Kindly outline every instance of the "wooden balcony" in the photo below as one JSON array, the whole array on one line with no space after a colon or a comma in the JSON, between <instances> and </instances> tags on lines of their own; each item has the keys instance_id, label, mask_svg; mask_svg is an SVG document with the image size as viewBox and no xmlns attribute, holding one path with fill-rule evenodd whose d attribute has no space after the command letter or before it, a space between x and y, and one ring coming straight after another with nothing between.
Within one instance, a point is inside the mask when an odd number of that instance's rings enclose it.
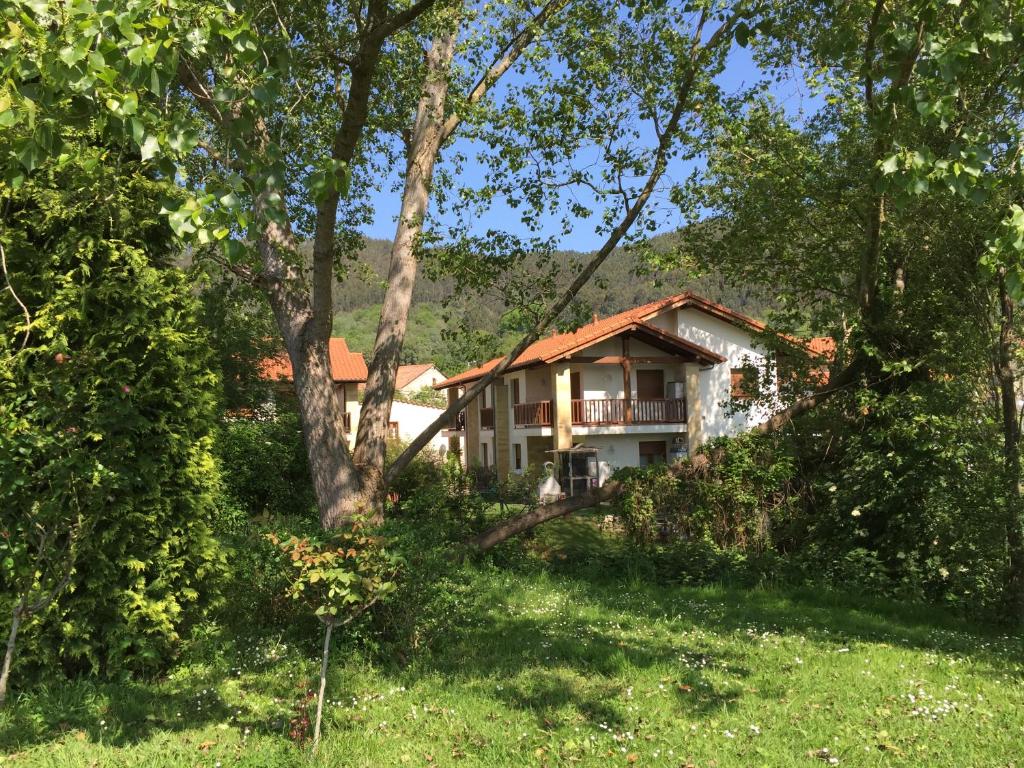
<instances>
[{"instance_id":1,"label":"wooden balcony","mask_svg":"<svg viewBox=\"0 0 1024 768\"><path fill-rule=\"evenodd\" d=\"M544 426L552 425L551 416L551 404L549 400L534 402L513 404L513 414L515 427Z\"/></svg>"},{"instance_id":2,"label":"wooden balcony","mask_svg":"<svg viewBox=\"0 0 1024 768\"><path fill-rule=\"evenodd\" d=\"M494 413L494 407L480 408L480 423L481 429L493 429L495 424Z\"/></svg>"},{"instance_id":3,"label":"wooden balcony","mask_svg":"<svg viewBox=\"0 0 1024 768\"><path fill-rule=\"evenodd\" d=\"M615 399L585 399L572 401L572 424L595 426L602 425L656 424L686 423L687 418L685 399L636 399L617 398Z\"/></svg>"},{"instance_id":4,"label":"wooden balcony","mask_svg":"<svg viewBox=\"0 0 1024 768\"><path fill-rule=\"evenodd\" d=\"M584 426L687 423L686 399L663 398L659 399L633 399L615 398L611 399L575 399L571 401L572 424ZM552 426L552 408L551 401L530 402L513 405L513 419L516 427Z\"/></svg>"}]
</instances>

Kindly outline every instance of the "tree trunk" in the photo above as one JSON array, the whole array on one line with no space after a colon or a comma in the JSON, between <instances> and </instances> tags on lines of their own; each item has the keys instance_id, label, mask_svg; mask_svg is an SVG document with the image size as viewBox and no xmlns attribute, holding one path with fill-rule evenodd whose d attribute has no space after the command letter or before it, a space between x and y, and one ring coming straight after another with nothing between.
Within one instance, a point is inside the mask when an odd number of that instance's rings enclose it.
<instances>
[{"instance_id":1,"label":"tree trunk","mask_svg":"<svg viewBox=\"0 0 1024 768\"><path fill-rule=\"evenodd\" d=\"M368 492L375 493L382 486L387 430L396 374L405 337L417 269L415 250L428 207L435 162L444 137L444 112L448 91L448 70L455 50L455 32L437 35L427 56L427 73L408 150L408 161L405 185L395 239L392 249L388 285L383 304L359 422L354 460L364 474Z\"/></svg>"},{"instance_id":2,"label":"tree trunk","mask_svg":"<svg viewBox=\"0 0 1024 768\"><path fill-rule=\"evenodd\" d=\"M318 747L320 739L323 708L326 685L326 681L331 637L333 626L332 622L325 622L325 629L318 700L315 722L313 744L313 752L315 753Z\"/></svg>"},{"instance_id":3,"label":"tree trunk","mask_svg":"<svg viewBox=\"0 0 1024 768\"><path fill-rule=\"evenodd\" d=\"M1022 514L1024 510L1021 489L1020 431L1016 398L1015 377L1012 362L1013 328L1013 302L1006 289L1005 280L1005 269L1001 269L999 277L1000 328L997 361L997 378L999 382L1004 440L1004 479L1006 498L1006 537L1009 561L1008 588L1009 600L1016 622L1024 622L1024 533L1022 529Z\"/></svg>"},{"instance_id":4,"label":"tree trunk","mask_svg":"<svg viewBox=\"0 0 1024 768\"><path fill-rule=\"evenodd\" d=\"M282 253L292 249L290 232L270 222L259 244L264 273L261 280L285 344L292 367L293 380L314 491L322 527L328 529L340 526L358 512L373 512L367 506L360 475L352 461L343 432L343 414L331 374L327 338L318 338L308 295L301 289L302 281L297 269Z\"/></svg>"},{"instance_id":5,"label":"tree trunk","mask_svg":"<svg viewBox=\"0 0 1024 768\"><path fill-rule=\"evenodd\" d=\"M618 481L610 481L600 488L577 497L569 498L555 502L538 506L525 513L509 519L474 537L467 542L471 546L484 552L510 538L545 522L569 515L573 512L595 506L600 503L615 498L621 494L623 489Z\"/></svg>"},{"instance_id":6,"label":"tree trunk","mask_svg":"<svg viewBox=\"0 0 1024 768\"><path fill-rule=\"evenodd\" d=\"M9 677L15 652L17 636L26 602L26 598L22 596L12 612L12 622L7 643L3 666L0 672L0 707L5 706Z\"/></svg>"},{"instance_id":7,"label":"tree trunk","mask_svg":"<svg viewBox=\"0 0 1024 768\"><path fill-rule=\"evenodd\" d=\"M343 429L343 413L331 374L326 343L303 336L297 342L288 344L305 445L322 527L326 529L337 528L357 514L373 515L376 511L372 499L367 499L360 474L350 459Z\"/></svg>"}]
</instances>

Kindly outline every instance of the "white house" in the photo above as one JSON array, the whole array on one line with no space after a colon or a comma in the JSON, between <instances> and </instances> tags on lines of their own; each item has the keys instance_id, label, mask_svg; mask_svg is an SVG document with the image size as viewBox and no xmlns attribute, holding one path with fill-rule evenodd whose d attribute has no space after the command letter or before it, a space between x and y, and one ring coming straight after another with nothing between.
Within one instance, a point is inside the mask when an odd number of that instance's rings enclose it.
<instances>
[{"instance_id":1,"label":"white house","mask_svg":"<svg viewBox=\"0 0 1024 768\"><path fill-rule=\"evenodd\" d=\"M343 337L331 337L328 348L335 392L341 402L343 414L343 429L350 448L354 447L355 435L361 410L359 395L367 379L367 368L363 354L349 350ZM442 414L443 409L395 399L390 412L388 436L408 443ZM406 373L405 377L407 386L413 386L412 390L403 390L396 383L396 391L418 392L423 386L431 386L445 378L432 364L417 366L402 366L398 369L417 369ZM282 383L292 380L292 366L286 353L262 362L261 374L264 378ZM451 442L439 432L428 445L444 454ZM280 390L290 396L290 386ZM424 384L415 384L419 381L428 382Z\"/></svg>"},{"instance_id":2,"label":"white house","mask_svg":"<svg viewBox=\"0 0 1024 768\"><path fill-rule=\"evenodd\" d=\"M433 387L447 378L442 372L435 367L433 363L401 365L397 368L395 387L396 392L402 392L408 394L414 394L427 387Z\"/></svg>"},{"instance_id":3,"label":"white house","mask_svg":"<svg viewBox=\"0 0 1024 768\"><path fill-rule=\"evenodd\" d=\"M551 461L566 493L574 493L601 483L615 468L669 461L686 455L706 440L747 430L769 418L777 381L774 357L762 344L765 324L688 292L594 321L570 333L552 335L533 344L453 421L445 435L465 441L464 461L494 467L500 477ZM497 358L434 385L447 392L450 401L503 359ZM757 402L770 405L755 405L749 396L751 377L766 383ZM786 337L793 346L811 353L813 345Z\"/></svg>"}]
</instances>

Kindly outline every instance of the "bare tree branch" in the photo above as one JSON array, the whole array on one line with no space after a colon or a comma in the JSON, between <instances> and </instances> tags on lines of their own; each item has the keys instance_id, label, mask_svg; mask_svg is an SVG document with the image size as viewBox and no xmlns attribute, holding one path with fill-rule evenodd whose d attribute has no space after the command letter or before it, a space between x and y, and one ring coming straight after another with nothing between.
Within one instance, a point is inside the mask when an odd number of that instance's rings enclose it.
<instances>
[{"instance_id":1,"label":"bare tree branch","mask_svg":"<svg viewBox=\"0 0 1024 768\"><path fill-rule=\"evenodd\" d=\"M567 4L568 0L550 0L524 27L520 32L510 39L496 57L494 62L480 78L466 98L467 105L476 105L515 62L552 17L556 14ZM444 124L442 143L452 135L463 119L463 115L451 114Z\"/></svg>"},{"instance_id":2,"label":"bare tree branch","mask_svg":"<svg viewBox=\"0 0 1024 768\"><path fill-rule=\"evenodd\" d=\"M14 289L9 276L4 246L0 242L0 266L2 269L6 285L5 288L9 292L21 309L26 323L25 334L19 350L23 350L27 347L30 336L32 320L31 315L28 308L18 295Z\"/></svg>"}]
</instances>

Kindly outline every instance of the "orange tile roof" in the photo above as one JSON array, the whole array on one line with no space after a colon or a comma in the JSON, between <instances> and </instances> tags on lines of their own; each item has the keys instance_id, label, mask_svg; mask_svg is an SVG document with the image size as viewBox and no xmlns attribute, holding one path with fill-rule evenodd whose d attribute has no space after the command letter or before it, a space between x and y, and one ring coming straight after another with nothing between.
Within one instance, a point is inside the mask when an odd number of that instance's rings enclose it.
<instances>
[{"instance_id":1,"label":"orange tile roof","mask_svg":"<svg viewBox=\"0 0 1024 768\"><path fill-rule=\"evenodd\" d=\"M766 328L766 324L688 291L651 302L590 323L572 332L552 335L535 341L508 367L509 371L540 363L547 363L621 332L633 326L642 326L661 334L665 332L648 325L647 321L668 310L674 309L691 308L698 310L734 325L743 326L762 333ZM435 389L444 389L476 380L498 365L505 357L497 357L477 367L468 370L435 385ZM718 355L677 337L672 337L713 359L725 360ZM786 337L789 341L806 346L806 342L794 337Z\"/></svg>"},{"instance_id":2,"label":"orange tile roof","mask_svg":"<svg viewBox=\"0 0 1024 768\"><path fill-rule=\"evenodd\" d=\"M418 364L400 365L397 370L395 385L395 389L400 390L407 386L422 374L435 367L432 363L426 363L424 364Z\"/></svg>"},{"instance_id":3,"label":"orange tile roof","mask_svg":"<svg viewBox=\"0 0 1024 768\"><path fill-rule=\"evenodd\" d=\"M337 383L348 382L365 382L367 378L367 369L363 354L349 351L344 338L332 337L329 341L329 355L333 380ZM287 353L282 353L274 357L262 361L260 374L264 379L281 380L291 380L293 376L292 366Z\"/></svg>"},{"instance_id":4,"label":"orange tile roof","mask_svg":"<svg viewBox=\"0 0 1024 768\"><path fill-rule=\"evenodd\" d=\"M806 345L812 353L830 360L834 357L836 349L836 344L834 339L830 337L815 337L807 340Z\"/></svg>"}]
</instances>

